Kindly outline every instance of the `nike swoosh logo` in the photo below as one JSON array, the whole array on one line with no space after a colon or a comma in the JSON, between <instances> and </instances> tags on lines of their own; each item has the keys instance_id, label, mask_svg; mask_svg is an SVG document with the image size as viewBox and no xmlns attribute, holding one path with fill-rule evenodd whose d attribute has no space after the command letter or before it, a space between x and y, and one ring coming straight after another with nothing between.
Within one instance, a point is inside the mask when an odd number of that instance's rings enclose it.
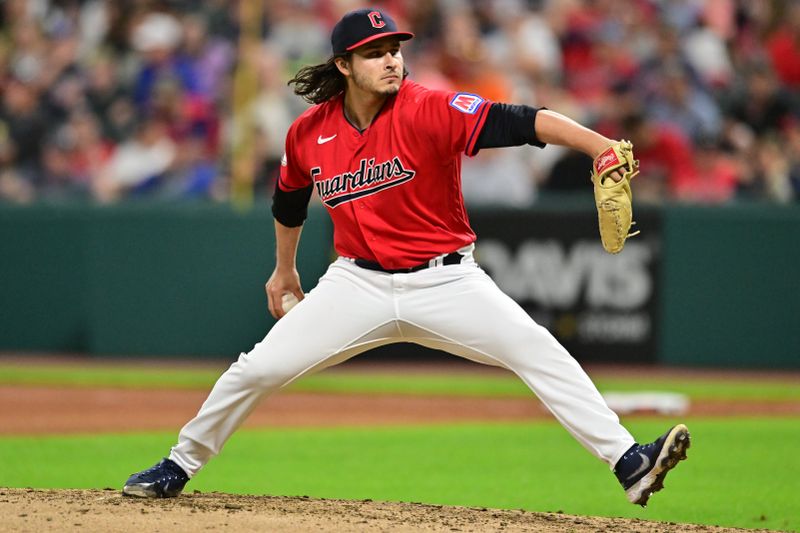
<instances>
[{"instance_id":1,"label":"nike swoosh logo","mask_svg":"<svg viewBox=\"0 0 800 533\"><path fill-rule=\"evenodd\" d=\"M640 452L639 454L642 459L642 463L639 468L628 477L627 476L626 481L634 478L638 475L650 468L650 460L648 456Z\"/></svg>"},{"instance_id":2,"label":"nike swoosh logo","mask_svg":"<svg viewBox=\"0 0 800 533\"><path fill-rule=\"evenodd\" d=\"M338 134L335 134L329 137L323 137L320 135L317 140L317 143L321 145L326 143L334 139L337 135Z\"/></svg>"}]
</instances>

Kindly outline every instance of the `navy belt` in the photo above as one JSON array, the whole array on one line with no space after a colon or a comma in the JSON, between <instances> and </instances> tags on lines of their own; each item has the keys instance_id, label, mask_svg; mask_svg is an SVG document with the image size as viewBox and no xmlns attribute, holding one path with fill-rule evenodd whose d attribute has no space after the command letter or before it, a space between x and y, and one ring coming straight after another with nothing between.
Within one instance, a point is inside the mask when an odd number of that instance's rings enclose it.
<instances>
[{"instance_id":1,"label":"navy belt","mask_svg":"<svg viewBox=\"0 0 800 533\"><path fill-rule=\"evenodd\" d=\"M451 265L460 264L464 256L458 252L454 252L446 255L442 258L433 259L429 261L412 267L396 269L389 269L382 267L379 263L361 259L355 259L354 263L361 268L393 274L402 273L410 273L419 271L436 266L443 265Z\"/></svg>"}]
</instances>

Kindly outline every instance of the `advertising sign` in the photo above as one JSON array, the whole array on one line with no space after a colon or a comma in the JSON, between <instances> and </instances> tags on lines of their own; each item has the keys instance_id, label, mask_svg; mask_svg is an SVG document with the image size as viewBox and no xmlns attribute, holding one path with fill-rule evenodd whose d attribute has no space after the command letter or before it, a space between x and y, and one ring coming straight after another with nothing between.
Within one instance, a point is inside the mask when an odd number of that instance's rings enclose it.
<instances>
[{"instance_id":1,"label":"advertising sign","mask_svg":"<svg viewBox=\"0 0 800 533\"><path fill-rule=\"evenodd\" d=\"M583 362L651 362L656 360L661 236L658 213L640 210L635 217L642 233L628 240L622 252L614 255L605 252L600 243L595 212L574 210L559 212L499 211L479 211L471 215L471 222L478 235L476 259L503 291L517 301L537 322L551 331L576 359Z\"/></svg>"}]
</instances>

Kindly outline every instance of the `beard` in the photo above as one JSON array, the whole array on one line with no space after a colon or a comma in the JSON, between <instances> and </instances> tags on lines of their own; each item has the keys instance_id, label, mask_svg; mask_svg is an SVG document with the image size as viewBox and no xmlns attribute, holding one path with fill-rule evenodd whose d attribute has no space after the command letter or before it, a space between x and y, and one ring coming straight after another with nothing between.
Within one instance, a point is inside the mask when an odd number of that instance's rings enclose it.
<instances>
[{"instance_id":1,"label":"beard","mask_svg":"<svg viewBox=\"0 0 800 533\"><path fill-rule=\"evenodd\" d=\"M382 96L390 96L398 93L400 85L387 85L389 86L378 87L378 82L372 81L366 76L354 71L352 79L355 86L363 91ZM400 80L402 83L402 75Z\"/></svg>"}]
</instances>

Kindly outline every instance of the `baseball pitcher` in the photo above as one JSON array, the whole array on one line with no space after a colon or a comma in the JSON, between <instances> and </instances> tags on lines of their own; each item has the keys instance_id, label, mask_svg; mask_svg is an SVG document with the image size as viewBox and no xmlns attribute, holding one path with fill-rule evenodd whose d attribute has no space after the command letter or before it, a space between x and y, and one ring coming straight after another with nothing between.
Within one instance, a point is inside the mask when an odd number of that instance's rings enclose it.
<instances>
[{"instance_id":1,"label":"baseball pitcher","mask_svg":"<svg viewBox=\"0 0 800 533\"><path fill-rule=\"evenodd\" d=\"M584 371L556 339L495 285L472 257L476 237L468 221L460 186L461 158L489 148L554 143L594 156L593 177L603 246L612 254L620 251L631 226L630 181L639 170L630 143L611 140L551 110L491 102L474 93L432 91L408 79L400 44L414 36L398 30L391 16L379 9L362 9L346 14L331 31L332 57L324 64L302 68L291 82L297 94L314 104L292 124L285 140L285 153L273 203L277 248L277 265L266 285L270 312L279 320L263 340L241 357L221 376L195 418L184 426L167 458L128 479L122 491L128 496L176 497L192 477L214 457L261 399L299 378L337 364L367 350L393 342L413 342L471 360L508 369L520 377L575 439L614 472L631 502L645 506L651 494L661 489L665 475L684 457L691 439L685 425L676 425L651 444L640 445L620 423ZM334 223L334 245L338 256L314 289L304 296L294 263L309 200L315 190ZM284 307L287 295L300 301L289 313Z\"/></svg>"}]
</instances>

